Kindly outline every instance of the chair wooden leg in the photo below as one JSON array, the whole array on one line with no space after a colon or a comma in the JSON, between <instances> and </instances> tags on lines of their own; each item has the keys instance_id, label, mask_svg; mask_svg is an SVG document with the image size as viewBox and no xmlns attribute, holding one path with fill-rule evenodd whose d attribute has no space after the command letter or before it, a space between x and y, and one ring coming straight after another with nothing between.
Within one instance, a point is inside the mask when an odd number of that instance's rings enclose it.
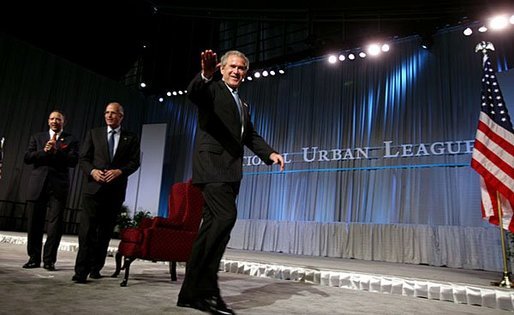
<instances>
[{"instance_id":1,"label":"chair wooden leg","mask_svg":"<svg viewBox=\"0 0 514 315\"><path fill-rule=\"evenodd\" d=\"M130 264L137 258L133 257L125 257L124 262L125 275L123 280L120 284L121 287L126 287L127 285L130 269Z\"/></svg>"},{"instance_id":2,"label":"chair wooden leg","mask_svg":"<svg viewBox=\"0 0 514 315\"><path fill-rule=\"evenodd\" d=\"M115 272L110 276L114 278L117 277L119 275L122 267L121 266L122 254L120 252L116 252L115 258L116 266Z\"/></svg>"},{"instance_id":3,"label":"chair wooden leg","mask_svg":"<svg viewBox=\"0 0 514 315\"><path fill-rule=\"evenodd\" d=\"M175 261L170 261L169 264L169 269L171 276L171 281L177 281L177 275L176 270L177 262Z\"/></svg>"}]
</instances>

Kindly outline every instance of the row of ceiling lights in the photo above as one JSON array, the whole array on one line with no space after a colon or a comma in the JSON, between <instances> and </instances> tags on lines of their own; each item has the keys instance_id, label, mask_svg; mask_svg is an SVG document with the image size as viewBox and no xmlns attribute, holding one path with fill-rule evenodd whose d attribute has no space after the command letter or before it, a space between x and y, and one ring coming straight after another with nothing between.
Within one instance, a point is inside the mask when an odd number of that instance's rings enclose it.
<instances>
[{"instance_id":1,"label":"row of ceiling lights","mask_svg":"<svg viewBox=\"0 0 514 315\"><path fill-rule=\"evenodd\" d=\"M365 58L368 56L375 57L390 50L389 44L372 43L366 47L366 49L357 53L348 51L343 52L338 55L331 54L328 58L328 62L332 64L336 63L338 60L342 62L346 60L354 61L358 55L361 58Z\"/></svg>"},{"instance_id":2,"label":"row of ceiling lights","mask_svg":"<svg viewBox=\"0 0 514 315\"><path fill-rule=\"evenodd\" d=\"M365 50L359 51L361 48L346 51L341 53L338 55L330 54L327 59L328 63L335 64L338 60L342 62L346 60L355 60L357 55L362 59L368 56L374 57L379 55L383 52L388 52L391 47L387 44L374 43L367 46ZM514 15L503 14L490 18L489 21L488 26L484 25L480 26L477 30L482 33L486 32L490 29L494 31L502 30L513 24L514 24ZM431 40L427 38L422 38L421 47L425 49L429 49L431 44ZM464 35L469 36L473 34L473 30L470 26L463 31Z\"/></svg>"},{"instance_id":3,"label":"row of ceiling lights","mask_svg":"<svg viewBox=\"0 0 514 315\"><path fill-rule=\"evenodd\" d=\"M490 29L494 31L499 31L505 29L510 25L514 25L514 14L510 15L506 14L502 14L493 17L489 19L489 23L486 25L482 25L476 30L481 33L487 32ZM474 32L472 28L471 27L467 27L462 33L466 36L471 36Z\"/></svg>"},{"instance_id":4,"label":"row of ceiling lights","mask_svg":"<svg viewBox=\"0 0 514 315\"><path fill-rule=\"evenodd\" d=\"M338 61L342 62L346 60L354 61L358 56L363 59L368 56L375 57L390 50L389 44L385 43L373 43L368 45L365 50L358 51L359 49L353 51L349 50L343 52L337 55L333 54L328 56L328 62L334 64ZM488 26L484 25L480 26L477 30L482 33L486 32L490 29L494 31L501 30L507 28L509 24L514 25L514 14L512 15L503 14L490 18L489 21ZM257 70L250 73L243 81L252 81L260 78L285 74L285 67L274 67L276 68L261 70ZM174 96L179 96L187 94L187 90L180 90L176 91L168 91L165 95L169 97ZM462 32L466 36L470 36L474 33L472 27L468 27ZM427 50L429 47L425 40L422 40L422 47ZM164 101L164 97L160 96L158 99L159 103ZM145 88L146 84L144 83L140 83L141 88Z\"/></svg>"},{"instance_id":5,"label":"row of ceiling lights","mask_svg":"<svg viewBox=\"0 0 514 315\"><path fill-rule=\"evenodd\" d=\"M285 73L285 67L274 67L276 68L261 70L256 70L254 71L245 78L244 77L243 81L252 81L254 80L271 76L272 77L278 75L284 75ZM187 94L187 90L179 90L177 91L170 91L166 92L166 96L170 97L175 96L179 96ZM159 102L164 102L164 98L165 97L161 96L157 98ZM140 87L145 89L146 85L146 84L141 82Z\"/></svg>"}]
</instances>

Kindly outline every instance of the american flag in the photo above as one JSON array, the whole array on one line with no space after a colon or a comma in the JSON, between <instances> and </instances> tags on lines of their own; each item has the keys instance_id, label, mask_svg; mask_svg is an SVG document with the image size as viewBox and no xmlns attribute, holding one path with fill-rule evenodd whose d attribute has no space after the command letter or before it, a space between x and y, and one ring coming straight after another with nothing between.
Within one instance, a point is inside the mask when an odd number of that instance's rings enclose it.
<instances>
[{"instance_id":1,"label":"american flag","mask_svg":"<svg viewBox=\"0 0 514 315\"><path fill-rule=\"evenodd\" d=\"M482 85L482 97L481 109L472 157L471 165L480 175L482 217L494 225L499 225L498 205L501 204L502 216L502 227L514 232L513 210L514 206L514 130L494 71L488 56L484 53Z\"/></svg>"}]
</instances>

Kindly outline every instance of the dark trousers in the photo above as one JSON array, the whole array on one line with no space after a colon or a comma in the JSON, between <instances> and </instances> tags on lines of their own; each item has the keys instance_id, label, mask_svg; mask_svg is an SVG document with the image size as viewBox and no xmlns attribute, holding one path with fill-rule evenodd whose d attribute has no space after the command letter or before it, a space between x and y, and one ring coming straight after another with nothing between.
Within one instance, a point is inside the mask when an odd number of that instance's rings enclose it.
<instances>
[{"instance_id":1,"label":"dark trousers","mask_svg":"<svg viewBox=\"0 0 514 315\"><path fill-rule=\"evenodd\" d=\"M83 208L80 214L79 231L79 247L75 264L75 274L82 277L86 277L91 272L99 272L105 264L108 247L111 239L118 215L120 212L123 201L115 200L107 193L98 193L94 195L83 194Z\"/></svg>"},{"instance_id":2,"label":"dark trousers","mask_svg":"<svg viewBox=\"0 0 514 315\"><path fill-rule=\"evenodd\" d=\"M66 195L57 195L50 191L45 191L37 201L27 201L28 226L27 229L27 253L31 260L37 263L41 261L41 256L46 264L55 263L57 259L57 254L63 231L63 217L66 200ZM42 255L42 245L45 223L47 219L46 233L47 231L47 237Z\"/></svg>"},{"instance_id":3,"label":"dark trousers","mask_svg":"<svg viewBox=\"0 0 514 315\"><path fill-rule=\"evenodd\" d=\"M231 231L236 221L237 216L236 199L239 188L239 182L237 183L212 183L206 184L201 187L205 203L203 210L203 219L198 236L194 243L191 256L186 268L186 274L179 295L179 299L184 299L188 300L198 298L205 298L213 296L219 296L220 292L218 284L218 275L219 265L229 240Z\"/></svg>"}]
</instances>

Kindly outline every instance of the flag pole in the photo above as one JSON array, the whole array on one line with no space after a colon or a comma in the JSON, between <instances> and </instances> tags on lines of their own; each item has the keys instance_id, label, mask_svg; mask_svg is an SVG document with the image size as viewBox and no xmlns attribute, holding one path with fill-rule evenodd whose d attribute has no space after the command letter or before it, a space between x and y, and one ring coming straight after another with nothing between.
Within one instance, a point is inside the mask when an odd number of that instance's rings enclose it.
<instances>
[{"instance_id":1,"label":"flag pole","mask_svg":"<svg viewBox=\"0 0 514 315\"><path fill-rule=\"evenodd\" d=\"M510 278L510 272L508 271L507 256L507 250L505 238L505 232L503 228L503 214L499 192L496 193L497 197L498 210L499 226L502 250L503 262L503 276L501 281L497 282L493 282L492 285L508 288L512 288L513 284Z\"/></svg>"},{"instance_id":2,"label":"flag pole","mask_svg":"<svg viewBox=\"0 0 514 315\"><path fill-rule=\"evenodd\" d=\"M513 284L510 278L510 274L508 266L507 251L505 232L503 226L503 212L500 194L499 191L496 191L496 195L498 212L498 216L500 231L500 236L502 249L503 267L503 276L500 282L493 282L490 284L501 287L512 288ZM488 59L488 51L495 51L494 45L490 42L482 41L475 46L475 52L482 52L483 56L483 66L485 66Z\"/></svg>"}]
</instances>

